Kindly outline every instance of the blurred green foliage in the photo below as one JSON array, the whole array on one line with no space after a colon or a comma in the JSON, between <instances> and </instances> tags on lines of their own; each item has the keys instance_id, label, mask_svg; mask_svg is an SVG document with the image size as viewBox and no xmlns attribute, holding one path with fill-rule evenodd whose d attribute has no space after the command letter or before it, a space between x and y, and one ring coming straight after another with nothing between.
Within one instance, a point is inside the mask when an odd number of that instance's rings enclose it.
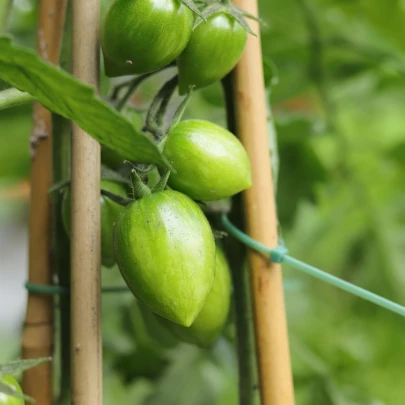
<instances>
[{"instance_id":1,"label":"blurred green foliage","mask_svg":"<svg viewBox=\"0 0 405 405\"><path fill-rule=\"evenodd\" d=\"M293 255L336 275L405 305L405 99L405 2L400 0L385 2L377 0L260 0L260 15L268 24L261 30L266 78L273 112L271 118L276 128L280 163L277 193L278 212L284 239ZM405 326L402 318L285 268L286 275L301 282L300 288L285 292L286 296L297 405L399 405L405 397L405 386L399 383L405 361L403 346ZM237 405L237 377L232 325L212 349L206 351L165 338L153 320L140 316L142 309L128 294L106 296L103 303L103 314L105 377L104 382L105 404L127 403L153 405L158 404ZM0 113L0 185L28 177L29 167L28 142L31 116L30 106ZM195 94L186 116L225 123L221 85L214 85ZM30 46L34 45L35 0L15 1L10 29L20 43ZM137 107L144 108L158 85L149 81L136 98ZM120 282L117 269L103 272L106 283ZM108 80L103 77L103 89L107 92ZM109 1L103 1L103 11Z\"/></svg>"}]
</instances>

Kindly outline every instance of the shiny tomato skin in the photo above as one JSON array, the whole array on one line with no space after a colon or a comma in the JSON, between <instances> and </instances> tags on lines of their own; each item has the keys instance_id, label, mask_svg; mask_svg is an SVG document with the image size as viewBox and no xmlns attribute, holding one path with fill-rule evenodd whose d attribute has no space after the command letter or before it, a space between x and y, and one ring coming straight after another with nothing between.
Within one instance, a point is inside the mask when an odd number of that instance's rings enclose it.
<instances>
[{"instance_id":1,"label":"shiny tomato skin","mask_svg":"<svg viewBox=\"0 0 405 405\"><path fill-rule=\"evenodd\" d=\"M193 13L179 0L115 0L107 12L103 25L101 40L107 77L112 77L133 74L143 74L158 70L175 60L185 47L190 37L194 18Z\"/></svg>"},{"instance_id":2,"label":"shiny tomato skin","mask_svg":"<svg viewBox=\"0 0 405 405\"><path fill-rule=\"evenodd\" d=\"M24 400L19 398L13 397L3 393L0 393L0 405L24 405ZM2 382L9 385L14 388L17 392L22 393L22 390L17 380L13 376L9 375L6 375L0 378L1 383Z\"/></svg>"},{"instance_id":3,"label":"shiny tomato skin","mask_svg":"<svg viewBox=\"0 0 405 405\"><path fill-rule=\"evenodd\" d=\"M163 319L163 324L179 338L187 342L203 347L207 347L213 344L225 326L229 313L231 302L231 278L229 266L224 254L218 246L216 249L216 271L214 284L212 289L206 300L204 305L200 313L190 327L185 327Z\"/></svg>"},{"instance_id":4,"label":"shiny tomato skin","mask_svg":"<svg viewBox=\"0 0 405 405\"><path fill-rule=\"evenodd\" d=\"M235 18L225 13L219 13L211 16L195 28L185 49L178 59L179 77L179 84L180 94L185 94L191 85L201 88L220 80L233 69L239 60L244 50L247 38L247 34L245 30Z\"/></svg>"},{"instance_id":5,"label":"shiny tomato skin","mask_svg":"<svg viewBox=\"0 0 405 405\"><path fill-rule=\"evenodd\" d=\"M103 266L107 267L111 267L116 263L113 245L114 224L116 222L123 207L105 196L101 195L100 197L101 223L101 261ZM62 204L62 218L64 227L66 232L70 237L70 206L70 190L66 189ZM127 197L127 193L125 189L121 184L107 180L101 180L100 188L122 197Z\"/></svg>"},{"instance_id":6,"label":"shiny tomato skin","mask_svg":"<svg viewBox=\"0 0 405 405\"><path fill-rule=\"evenodd\" d=\"M172 165L174 169L169 178L168 183L170 187L183 193L196 200L209 201L229 197L251 186L251 174L249 160L245 150L239 140L231 133L225 129L211 122L199 120L189 120L181 122L170 131L165 142L163 153Z\"/></svg>"},{"instance_id":7,"label":"shiny tomato skin","mask_svg":"<svg viewBox=\"0 0 405 405\"><path fill-rule=\"evenodd\" d=\"M115 229L114 245L118 265L124 279L134 295L154 312L167 319L185 326L190 326L202 308L214 282L215 272L215 244L210 225L198 205L186 196L173 190L168 190L154 193L132 203L123 210Z\"/></svg>"}]
</instances>

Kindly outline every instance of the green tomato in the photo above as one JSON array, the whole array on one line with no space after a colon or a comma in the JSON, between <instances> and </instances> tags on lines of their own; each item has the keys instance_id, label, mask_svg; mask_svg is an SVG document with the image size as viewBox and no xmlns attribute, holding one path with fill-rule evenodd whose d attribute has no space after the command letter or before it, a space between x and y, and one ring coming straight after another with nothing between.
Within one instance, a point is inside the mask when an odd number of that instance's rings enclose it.
<instances>
[{"instance_id":1,"label":"green tomato","mask_svg":"<svg viewBox=\"0 0 405 405\"><path fill-rule=\"evenodd\" d=\"M186 326L190 326L201 310L214 282L215 272L215 242L210 226L199 206L185 195L171 190L166 190L149 195L127 206L122 212L115 228L114 246L118 265L122 275L133 294L154 312L171 321Z\"/></svg>"},{"instance_id":2,"label":"green tomato","mask_svg":"<svg viewBox=\"0 0 405 405\"><path fill-rule=\"evenodd\" d=\"M219 13L211 16L195 28L185 49L178 59L179 77L179 84L180 94L185 94L188 90L190 85L194 85L198 88L204 87L221 79L233 69L239 60L243 52L247 38L247 34L245 30L235 18L225 13Z\"/></svg>"},{"instance_id":3,"label":"green tomato","mask_svg":"<svg viewBox=\"0 0 405 405\"><path fill-rule=\"evenodd\" d=\"M245 150L239 140L231 133L225 129L208 121L194 120L189 120L181 122L170 131L164 146L163 154L170 162L175 170L170 175L168 183L172 188L182 192L193 199L206 201L217 200L231 196L251 186L251 176L249 160Z\"/></svg>"},{"instance_id":4,"label":"green tomato","mask_svg":"<svg viewBox=\"0 0 405 405\"><path fill-rule=\"evenodd\" d=\"M103 266L112 267L115 263L115 257L113 245L113 241L114 225L118 218L123 207L105 196L101 195L100 197L101 221L101 261ZM65 230L70 237L70 224L70 190L66 188L62 204L62 218ZM111 181L105 180L101 180L101 188L112 193L122 197L128 197L125 189L121 184Z\"/></svg>"},{"instance_id":5,"label":"green tomato","mask_svg":"<svg viewBox=\"0 0 405 405\"><path fill-rule=\"evenodd\" d=\"M213 287L201 311L190 327L186 327L170 322L166 320L162 320L165 325L178 337L187 342L195 344L199 346L206 347L211 345L219 335L223 329L228 317L231 301L231 279L229 266L221 249L217 247L216 252L216 273Z\"/></svg>"},{"instance_id":6,"label":"green tomato","mask_svg":"<svg viewBox=\"0 0 405 405\"><path fill-rule=\"evenodd\" d=\"M185 6L181 0L116 0L109 9L104 20L101 40L103 49L106 74L111 77L133 74L142 74L158 70L175 60L185 47L191 35L194 17L192 11Z\"/></svg>"},{"instance_id":7,"label":"green tomato","mask_svg":"<svg viewBox=\"0 0 405 405\"><path fill-rule=\"evenodd\" d=\"M24 400L19 398L13 397L1 392L0 393L0 405L24 405ZM22 389L17 381L14 376L8 375L7 375L0 378L0 382L7 384L13 388L14 388L16 392L22 393Z\"/></svg>"}]
</instances>

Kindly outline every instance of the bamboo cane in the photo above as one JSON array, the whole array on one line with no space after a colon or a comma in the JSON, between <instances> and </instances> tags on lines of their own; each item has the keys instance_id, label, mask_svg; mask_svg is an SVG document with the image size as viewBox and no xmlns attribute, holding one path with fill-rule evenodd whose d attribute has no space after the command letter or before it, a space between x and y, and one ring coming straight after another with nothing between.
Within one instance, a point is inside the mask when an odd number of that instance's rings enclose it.
<instances>
[{"instance_id":1,"label":"bamboo cane","mask_svg":"<svg viewBox=\"0 0 405 405\"><path fill-rule=\"evenodd\" d=\"M251 161L253 186L243 195L247 231L250 236L271 247L275 247L278 243L276 212L267 133L267 122L260 37L250 36L243 56L234 72L233 81L237 132L246 149ZM260 390L262 405L294 405L294 400L287 331L281 269L280 265L269 262L269 258L250 250L248 256L251 273L253 302L255 321L255 333L258 362ZM258 14L257 0L235 0L235 4L254 15ZM259 25L251 21L251 26L254 32L259 34Z\"/></svg>"},{"instance_id":2,"label":"bamboo cane","mask_svg":"<svg viewBox=\"0 0 405 405\"><path fill-rule=\"evenodd\" d=\"M102 405L102 361L100 271L101 267L100 254L100 145L81 129L74 124L72 138L71 195L71 313L72 331L71 336L72 378L72 405ZM99 54L99 20L100 0L72 0L73 20L73 74L84 81L98 88Z\"/></svg>"},{"instance_id":3,"label":"bamboo cane","mask_svg":"<svg viewBox=\"0 0 405 405\"><path fill-rule=\"evenodd\" d=\"M51 209L48 191L52 181L52 159L51 150L52 118L51 113L39 104L35 104L33 115L33 130L31 141L32 164L31 169L31 206L29 224L29 260L28 279L30 283L41 284L50 284L52 280L52 272L50 260L51 232ZM53 299L49 296L29 293L22 342L22 357L26 359L53 356ZM58 64L65 17L66 0L42 0L40 4L37 45L38 52L45 59L52 63ZM23 377L23 389L25 393L35 398L38 404L47 405L52 404L52 363L44 363L32 369L25 371Z\"/></svg>"}]
</instances>

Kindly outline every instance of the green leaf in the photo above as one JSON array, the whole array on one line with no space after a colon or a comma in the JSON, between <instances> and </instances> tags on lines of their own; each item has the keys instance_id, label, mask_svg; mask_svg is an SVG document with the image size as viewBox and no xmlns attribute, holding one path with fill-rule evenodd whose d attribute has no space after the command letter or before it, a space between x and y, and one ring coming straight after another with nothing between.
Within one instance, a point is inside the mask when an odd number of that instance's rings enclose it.
<instances>
[{"instance_id":1,"label":"green leaf","mask_svg":"<svg viewBox=\"0 0 405 405\"><path fill-rule=\"evenodd\" d=\"M20 90L31 94L48 109L73 121L84 130L102 144L107 146L128 159L144 163L164 164L164 159L153 142L145 135L138 132L129 121L116 111L107 103L95 95L93 88L81 82L65 72L41 59L37 54L25 48L13 45L10 39L6 37L0 37L0 78Z\"/></svg>"},{"instance_id":2,"label":"green leaf","mask_svg":"<svg viewBox=\"0 0 405 405\"><path fill-rule=\"evenodd\" d=\"M42 363L47 362L52 360L51 356L46 358L30 359L13 361L0 366L0 377L6 375L15 375L34 367Z\"/></svg>"},{"instance_id":3,"label":"green leaf","mask_svg":"<svg viewBox=\"0 0 405 405\"><path fill-rule=\"evenodd\" d=\"M8 384L1 381L0 382L0 393L3 393L11 397L22 399L23 399L28 402L35 403L35 402L34 398L30 397L19 392L12 386Z\"/></svg>"}]
</instances>

